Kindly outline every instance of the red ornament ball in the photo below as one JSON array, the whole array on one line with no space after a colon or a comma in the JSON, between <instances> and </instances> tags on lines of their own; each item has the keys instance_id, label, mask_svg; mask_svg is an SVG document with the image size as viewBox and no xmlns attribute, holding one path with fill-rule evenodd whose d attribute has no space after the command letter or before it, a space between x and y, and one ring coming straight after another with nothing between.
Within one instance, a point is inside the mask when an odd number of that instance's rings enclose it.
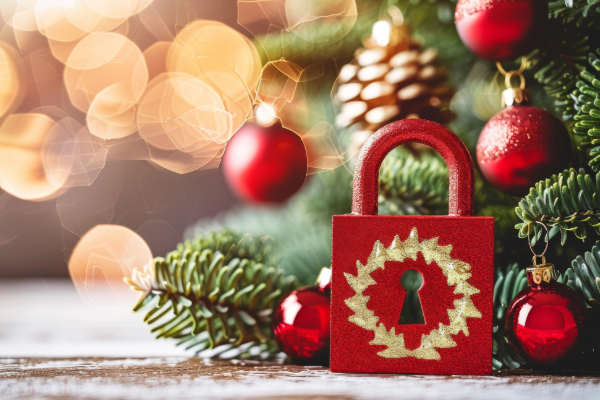
<instances>
[{"instance_id":1,"label":"red ornament ball","mask_svg":"<svg viewBox=\"0 0 600 400\"><path fill-rule=\"evenodd\" d=\"M275 314L273 322L273 332L276 341L281 350L291 357L293 362L303 364L324 365L328 364L330 339L330 305L331 289L323 288L315 285L301 288L291 293L281 304Z\"/></svg>"},{"instance_id":2,"label":"red ornament ball","mask_svg":"<svg viewBox=\"0 0 600 400\"><path fill-rule=\"evenodd\" d=\"M306 178L307 170L307 156L304 144L299 136L295 133L282 127L278 124L270 127L263 127L255 124L247 123L235 134L227 146L223 159L224 174L229 185L238 196L250 202L265 203L282 202L288 199L302 187Z\"/></svg>"},{"instance_id":3,"label":"red ornament ball","mask_svg":"<svg viewBox=\"0 0 600 400\"><path fill-rule=\"evenodd\" d=\"M506 108L494 116L484 127L479 137L476 149L477 160L480 168L486 179L499 190L514 196L522 196L527 194L529 190L535 183L567 168L570 160L571 141L567 129L559 119L547 111L531 106L514 105Z\"/></svg>"},{"instance_id":4,"label":"red ornament ball","mask_svg":"<svg viewBox=\"0 0 600 400\"><path fill-rule=\"evenodd\" d=\"M510 344L517 353L529 363L541 366L548 366L575 354L580 349L581 337L585 335L585 319L587 315L587 309L585 303L571 288L552 279L550 282L543 281L538 285L529 280L532 286L524 289L514 298L508 309L506 320L506 330ZM528 277L530 272L528 268Z\"/></svg>"},{"instance_id":5,"label":"red ornament ball","mask_svg":"<svg viewBox=\"0 0 600 400\"><path fill-rule=\"evenodd\" d=\"M543 30L543 23L546 19L548 14L547 2L538 0L459 0L456 7L455 20L459 36L467 48L481 58L491 61L511 61L530 52L535 48L538 36Z\"/></svg>"}]
</instances>

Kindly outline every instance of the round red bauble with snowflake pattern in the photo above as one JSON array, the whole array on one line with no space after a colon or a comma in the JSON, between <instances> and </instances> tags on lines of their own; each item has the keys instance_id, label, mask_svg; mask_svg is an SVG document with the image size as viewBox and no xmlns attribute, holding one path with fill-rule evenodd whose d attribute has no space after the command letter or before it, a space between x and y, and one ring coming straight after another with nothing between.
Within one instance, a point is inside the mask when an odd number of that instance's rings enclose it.
<instances>
[{"instance_id":1,"label":"round red bauble with snowflake pattern","mask_svg":"<svg viewBox=\"0 0 600 400\"><path fill-rule=\"evenodd\" d=\"M281 350L291 357L292 361L298 364L327 365L329 361L330 331L330 308L331 290L330 279L331 273L328 268L321 272L318 285L303 287L291 293L279 306L273 318L273 331L275 340Z\"/></svg>"},{"instance_id":2,"label":"round red bauble with snowflake pattern","mask_svg":"<svg viewBox=\"0 0 600 400\"><path fill-rule=\"evenodd\" d=\"M585 303L571 288L552 279L536 283L532 281L530 267L527 272L531 286L524 289L514 298L508 309L506 320L506 330L509 342L515 351L528 363L539 366L550 366L566 359L576 354L581 348L580 343L586 341L581 337L586 335L586 323L587 309Z\"/></svg>"},{"instance_id":3,"label":"round red bauble with snowflake pattern","mask_svg":"<svg viewBox=\"0 0 600 400\"><path fill-rule=\"evenodd\" d=\"M538 0L459 0L455 12L455 21L459 36L467 48L481 58L491 61L510 61L527 54L535 48L539 35L543 30L543 23L547 19L548 11L547 2Z\"/></svg>"},{"instance_id":4,"label":"round red bauble with snowflake pattern","mask_svg":"<svg viewBox=\"0 0 600 400\"><path fill-rule=\"evenodd\" d=\"M227 146L223 159L223 166L224 174L229 185L238 196L250 202L261 203L275 203L285 201L302 187L306 178L307 170L307 156L304 144L297 134L277 124L269 127L265 127L251 123L247 123L235 134Z\"/></svg>"},{"instance_id":5,"label":"round red bauble with snowflake pattern","mask_svg":"<svg viewBox=\"0 0 600 400\"><path fill-rule=\"evenodd\" d=\"M537 182L563 170L568 167L571 153L571 141L567 129L561 121L549 112L532 106L524 105L514 105L506 108L490 119L483 129L479 137L476 149L476 157L481 171L487 180L495 187L505 193L515 196L525 196Z\"/></svg>"}]
</instances>

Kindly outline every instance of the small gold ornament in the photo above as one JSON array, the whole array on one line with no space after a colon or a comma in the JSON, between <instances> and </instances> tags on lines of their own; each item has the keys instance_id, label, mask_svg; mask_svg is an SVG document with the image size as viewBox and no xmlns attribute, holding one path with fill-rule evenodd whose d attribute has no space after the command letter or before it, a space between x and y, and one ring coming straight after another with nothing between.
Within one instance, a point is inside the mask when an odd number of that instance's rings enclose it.
<instances>
[{"instance_id":1,"label":"small gold ornament","mask_svg":"<svg viewBox=\"0 0 600 400\"><path fill-rule=\"evenodd\" d=\"M471 267L468 263L451 258L452 245L442 246L438 244L438 237L419 241L417 229L413 228L406 241L402 242L397 234L388 249L380 241L376 241L366 264L362 265L357 259L358 276L344 273L348 283L355 292L354 296L345 300L346 305L355 313L347 319L351 322L367 330L373 331L375 335L370 345L387 345L387 349L377 353L380 357L389 358L397 358L414 357L418 359L433 360L442 360L436 349L455 347L456 343L451 336L462 332L469 337L466 318L482 318L481 314L469 297L480 292L466 281L472 276ZM364 290L377 283L370 274L379 268L384 269L386 261L397 261L401 262L408 258L416 261L419 251L423 256L428 266L433 260L441 268L449 286L455 286L454 294L463 294L463 297L454 301L454 307L447 310L450 322L449 326L440 323L438 329L433 329L428 335L422 335L420 347L414 350L406 349L403 334L396 334L394 326L389 332L378 317L367 306L368 298L363 295Z\"/></svg>"}]
</instances>

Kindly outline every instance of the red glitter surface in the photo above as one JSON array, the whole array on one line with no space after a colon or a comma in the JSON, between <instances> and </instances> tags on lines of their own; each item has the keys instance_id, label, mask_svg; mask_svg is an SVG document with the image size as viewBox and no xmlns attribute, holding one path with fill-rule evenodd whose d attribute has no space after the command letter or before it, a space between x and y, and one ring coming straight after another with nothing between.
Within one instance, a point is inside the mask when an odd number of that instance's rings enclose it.
<instances>
[{"instance_id":1,"label":"red glitter surface","mask_svg":"<svg viewBox=\"0 0 600 400\"><path fill-rule=\"evenodd\" d=\"M535 2L535 0L467 0L459 0L457 3L455 13L455 22L459 21L465 17L484 10L489 10L499 5L507 3L528 3Z\"/></svg>"},{"instance_id":2,"label":"red glitter surface","mask_svg":"<svg viewBox=\"0 0 600 400\"><path fill-rule=\"evenodd\" d=\"M568 165L570 158L570 152L565 150L571 148L570 137L566 128L560 120L547 111L532 106L512 106L503 110L488 121L481 133L477 145L477 160L480 168L486 179L501 191L516 196L524 196L535 183L552 175L563 171Z\"/></svg>"},{"instance_id":3,"label":"red glitter surface","mask_svg":"<svg viewBox=\"0 0 600 400\"><path fill-rule=\"evenodd\" d=\"M358 215L378 215L378 206L379 170L385 156L393 149L406 142L416 142L430 146L442 156L448 165L449 173L449 215L472 216L473 203L474 169L470 153L462 141L449 129L438 123L430 121L417 119L407 119L388 124L376 132L361 149L355 167L352 212Z\"/></svg>"},{"instance_id":4,"label":"red glitter surface","mask_svg":"<svg viewBox=\"0 0 600 400\"><path fill-rule=\"evenodd\" d=\"M421 120L404 120L387 125L374 134L361 151L355 167L352 215L334 216L333 223L331 337L330 367L332 372L377 373L465 374L486 375L492 374L493 222L493 217L472 217L474 169L470 154L460 139L451 131L437 123ZM451 258L470 264L472 276L467 281L480 291L470 299L481 314L482 318L467 318L469 336L461 332L452 336L457 346L438 349L441 360L426 360L413 357L387 358L378 355L386 346L369 344L375 334L347 320L354 313L344 302L356 294L345 278L345 273L357 276L357 262L366 263L377 239L388 248L396 234L404 242L413 228L417 228L419 241L438 237L438 246L452 245ZM372 278L378 283L365 290L369 298L368 305L388 330L394 327L405 335L408 349L419 345L421 336L449 321L447 310L453 308L454 290L434 261L428 266L422 256L418 254L416 261L407 260L373 273ZM450 216L377 216L378 172L382 161L389 151L406 141L414 141L428 145L439 151L448 164L450 175ZM397 325L405 292L401 285L400 278L403 271L411 268L420 271L424 282L419 294L424 313L425 325Z\"/></svg>"},{"instance_id":5,"label":"red glitter surface","mask_svg":"<svg viewBox=\"0 0 600 400\"><path fill-rule=\"evenodd\" d=\"M407 349L413 350L419 347L421 343L421 336L429 333L432 329L437 329L440 323L446 325L450 324L447 308L453 308L453 301L463 296L452 293L454 288L448 285L446 279L440 267L434 261L430 265L426 265L423 255L419 253L416 260L408 259L402 262L386 262L385 270L379 269L370 275L378 283L371 286L364 291L364 295L370 298L367 304L369 309L373 310L383 324L389 329L395 326L395 333L405 333L405 345ZM420 272L422 276L427 276L418 292L425 321L425 324L398 324L407 291L399 284L403 274L410 269L414 269ZM385 350L384 346L377 350Z\"/></svg>"},{"instance_id":6,"label":"red glitter surface","mask_svg":"<svg viewBox=\"0 0 600 400\"><path fill-rule=\"evenodd\" d=\"M506 328L509 341L513 347L524 359L533 364L552 364L562 359L575 351L583 329L587 310L585 304L573 290L566 286L554 281L525 288L514 299L508 309L506 321Z\"/></svg>"}]
</instances>

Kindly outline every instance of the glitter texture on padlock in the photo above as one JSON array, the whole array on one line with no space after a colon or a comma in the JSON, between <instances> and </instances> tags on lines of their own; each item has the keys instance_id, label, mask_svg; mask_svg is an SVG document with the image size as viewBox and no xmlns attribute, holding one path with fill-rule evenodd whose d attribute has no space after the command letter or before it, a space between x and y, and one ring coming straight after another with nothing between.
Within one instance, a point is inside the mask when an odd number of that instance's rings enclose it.
<instances>
[{"instance_id":1,"label":"glitter texture on padlock","mask_svg":"<svg viewBox=\"0 0 600 400\"><path fill-rule=\"evenodd\" d=\"M468 149L454 133L442 125L426 120L411 119L394 122L377 131L362 148L356 162L354 173L352 214L333 216L331 335L330 368L332 372L355 373L402 373L491 375L493 272L493 217L472 217L473 204L474 167ZM416 142L430 146L442 155L449 168L449 215L427 216L378 216L378 174L382 161L390 151L406 142ZM406 292L401 286L401 277L408 268L417 270L423 279L423 285L418 291L423 313L424 324L400 322Z\"/></svg>"},{"instance_id":2,"label":"glitter texture on padlock","mask_svg":"<svg viewBox=\"0 0 600 400\"><path fill-rule=\"evenodd\" d=\"M413 120L404 120L389 124L377 131L377 135L381 137L380 141L370 139L362 148L361 153L368 154L356 164L355 171L361 170L360 174L355 173L353 183L353 194L352 213L359 215L378 215L379 171L380 164L392 147L384 146L380 143L394 140L396 143L403 142L415 142L434 147L447 163L449 171L449 216L471 216L473 209L473 198L467 195L460 196L459 193L472 193L474 185L474 172L470 154L464 145L460 142L462 146L457 149L455 144L447 141L448 133L455 135L442 125L437 123L415 119ZM402 136L396 133L399 127L403 127L407 131ZM380 160L376 168L368 168L371 164L376 163ZM419 125L425 125L427 129L419 130Z\"/></svg>"},{"instance_id":3,"label":"glitter texture on padlock","mask_svg":"<svg viewBox=\"0 0 600 400\"><path fill-rule=\"evenodd\" d=\"M587 310L585 303L571 288L558 282L553 278L552 265L545 263L541 266L533 266L527 269L528 282L531 286L524 289L514 298L508 309L506 320L506 330L510 344L517 353L532 366L549 366L570 356L575 354L578 350L582 341L581 336L585 334L585 321Z\"/></svg>"}]
</instances>

